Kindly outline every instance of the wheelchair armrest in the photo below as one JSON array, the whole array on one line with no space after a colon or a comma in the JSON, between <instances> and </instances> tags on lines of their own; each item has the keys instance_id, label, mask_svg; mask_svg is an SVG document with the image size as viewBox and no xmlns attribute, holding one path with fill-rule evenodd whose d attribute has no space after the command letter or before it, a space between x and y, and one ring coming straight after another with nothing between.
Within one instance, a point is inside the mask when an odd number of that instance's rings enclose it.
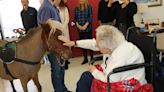
<instances>
[{"instance_id":1,"label":"wheelchair armrest","mask_svg":"<svg viewBox=\"0 0 164 92\"><path fill-rule=\"evenodd\" d=\"M143 67L149 67L153 65L146 63L140 63L138 64L133 64L119 67L113 69L113 71L108 74L108 81L110 76L110 75L116 73L122 72L135 69Z\"/></svg>"},{"instance_id":2,"label":"wheelchair armrest","mask_svg":"<svg viewBox=\"0 0 164 92\"><path fill-rule=\"evenodd\" d=\"M135 64L123 66L113 69L113 70L110 74L109 72L107 79L108 87L107 91L108 89L108 92L110 92L110 81L109 76L112 74L121 72L135 69L143 67L150 67L151 65L147 63L138 63L140 64Z\"/></svg>"},{"instance_id":3,"label":"wheelchair armrest","mask_svg":"<svg viewBox=\"0 0 164 92\"><path fill-rule=\"evenodd\" d=\"M113 73L117 73L121 72L135 69L140 68L146 66L147 67L151 65L147 63L138 63L140 64L136 64L128 65L124 66L113 69Z\"/></svg>"}]
</instances>

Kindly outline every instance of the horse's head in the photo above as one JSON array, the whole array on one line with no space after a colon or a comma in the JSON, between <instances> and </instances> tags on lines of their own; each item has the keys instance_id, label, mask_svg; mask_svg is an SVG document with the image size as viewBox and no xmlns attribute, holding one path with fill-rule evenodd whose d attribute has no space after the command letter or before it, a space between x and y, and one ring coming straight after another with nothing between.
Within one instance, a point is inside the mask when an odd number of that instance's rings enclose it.
<instances>
[{"instance_id":1,"label":"horse's head","mask_svg":"<svg viewBox=\"0 0 164 92\"><path fill-rule=\"evenodd\" d=\"M62 33L59 29L54 30L50 28L48 24L41 24L41 26L43 29L42 39L43 37L44 39L44 41L48 50L48 51L53 52L56 56L61 57L65 59L67 59L71 58L71 49L69 47L65 46L64 46L62 41L58 40L58 36L63 34Z\"/></svg>"}]
</instances>

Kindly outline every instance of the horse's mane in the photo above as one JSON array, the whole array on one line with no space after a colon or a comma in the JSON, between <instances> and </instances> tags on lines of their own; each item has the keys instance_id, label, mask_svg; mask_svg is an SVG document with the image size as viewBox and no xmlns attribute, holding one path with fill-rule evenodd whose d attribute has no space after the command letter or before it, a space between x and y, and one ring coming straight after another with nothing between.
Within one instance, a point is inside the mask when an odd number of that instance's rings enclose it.
<instances>
[{"instance_id":1,"label":"horse's mane","mask_svg":"<svg viewBox=\"0 0 164 92\"><path fill-rule=\"evenodd\" d=\"M39 31L37 30L42 30L42 28L40 26L35 28L30 29L26 35L27 36L25 36L22 38L21 39L19 42L24 42L29 39L37 32Z\"/></svg>"}]
</instances>

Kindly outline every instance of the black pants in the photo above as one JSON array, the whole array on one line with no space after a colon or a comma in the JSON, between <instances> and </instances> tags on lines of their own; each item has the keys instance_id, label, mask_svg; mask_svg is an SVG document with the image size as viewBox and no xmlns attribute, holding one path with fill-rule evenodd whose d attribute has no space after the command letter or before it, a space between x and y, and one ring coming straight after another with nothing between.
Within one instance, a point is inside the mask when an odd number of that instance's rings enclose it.
<instances>
[{"instance_id":1,"label":"black pants","mask_svg":"<svg viewBox=\"0 0 164 92\"><path fill-rule=\"evenodd\" d=\"M92 74L88 71L84 72L81 76L80 79L77 84L77 87L76 92L90 92L90 90L93 78Z\"/></svg>"},{"instance_id":2,"label":"black pants","mask_svg":"<svg viewBox=\"0 0 164 92\"><path fill-rule=\"evenodd\" d=\"M123 34L126 38L127 26L125 23L119 23L118 28Z\"/></svg>"},{"instance_id":3,"label":"black pants","mask_svg":"<svg viewBox=\"0 0 164 92\"><path fill-rule=\"evenodd\" d=\"M90 32L79 32L79 36L80 40L83 39L92 39L92 31L88 31ZM87 49L82 49L84 58L84 60L87 60ZM89 50L90 54L91 60L93 59L93 51L91 50Z\"/></svg>"}]
</instances>

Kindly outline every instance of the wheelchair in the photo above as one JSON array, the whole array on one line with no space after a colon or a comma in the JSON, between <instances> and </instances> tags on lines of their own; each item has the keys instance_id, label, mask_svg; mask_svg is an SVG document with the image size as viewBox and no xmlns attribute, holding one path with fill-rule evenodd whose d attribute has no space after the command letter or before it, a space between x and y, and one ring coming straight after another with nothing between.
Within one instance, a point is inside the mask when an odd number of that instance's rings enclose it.
<instances>
[{"instance_id":1,"label":"wheelchair","mask_svg":"<svg viewBox=\"0 0 164 92\"><path fill-rule=\"evenodd\" d=\"M163 69L160 64L159 60L157 56L156 42L155 37L157 36L148 36L143 33L140 32L140 28L138 27L130 27L129 29L128 27L127 33L125 38L129 41L136 45L141 51L143 53L145 61L145 63L135 64L124 66L113 69L113 71L108 74L107 81L107 86L108 84L107 92L112 92L111 88L110 77L113 74L121 72L128 71L134 69L145 67L146 77L146 81L147 79L148 84L152 85L153 89L153 92L164 92L164 87L162 87L164 84L164 78L162 73ZM135 92L143 92L138 90L138 91ZM130 92L132 91L127 91Z\"/></svg>"}]
</instances>

